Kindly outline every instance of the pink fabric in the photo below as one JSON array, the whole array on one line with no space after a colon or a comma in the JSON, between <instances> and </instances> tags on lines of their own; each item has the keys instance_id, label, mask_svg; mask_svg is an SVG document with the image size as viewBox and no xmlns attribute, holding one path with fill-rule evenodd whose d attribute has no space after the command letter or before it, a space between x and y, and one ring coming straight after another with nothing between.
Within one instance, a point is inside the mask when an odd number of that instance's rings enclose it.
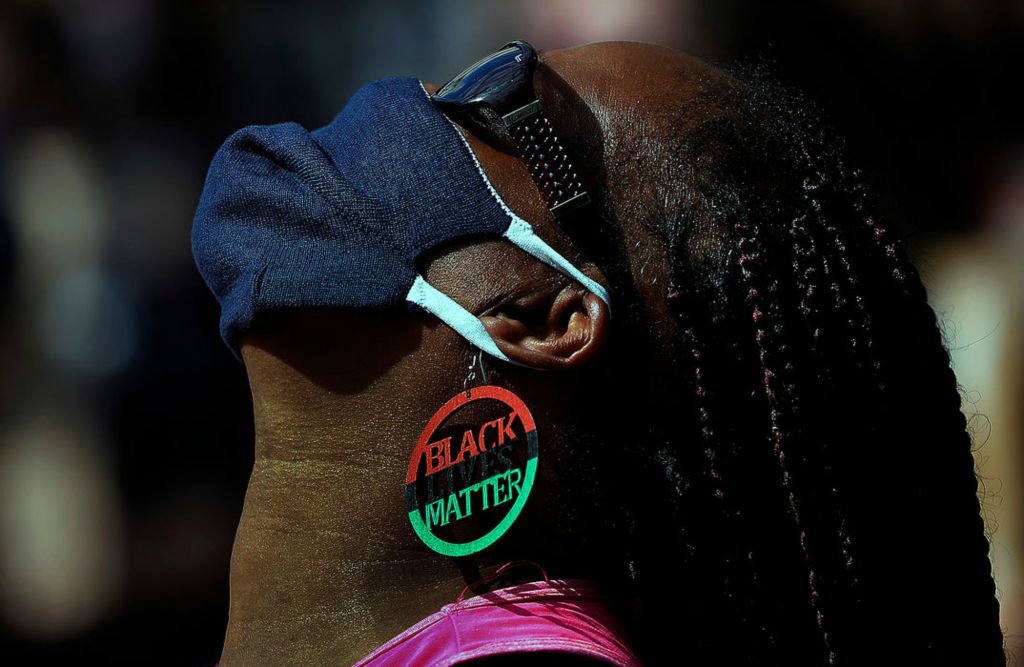
<instances>
[{"instance_id":1,"label":"pink fabric","mask_svg":"<svg viewBox=\"0 0 1024 667\"><path fill-rule=\"evenodd\" d=\"M596 658L612 665L635 667L641 665L620 635L621 630L596 589L588 581L553 579L507 587L447 605L376 649L352 667L380 667L391 666L444 667L483 657L544 651Z\"/></svg>"}]
</instances>

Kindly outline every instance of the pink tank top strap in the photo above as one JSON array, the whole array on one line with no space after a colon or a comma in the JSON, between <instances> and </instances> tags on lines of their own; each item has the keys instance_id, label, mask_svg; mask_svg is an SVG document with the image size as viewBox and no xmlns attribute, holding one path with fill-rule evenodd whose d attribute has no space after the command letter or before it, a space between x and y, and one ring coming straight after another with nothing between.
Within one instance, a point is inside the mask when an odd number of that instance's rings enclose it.
<instances>
[{"instance_id":1,"label":"pink tank top strap","mask_svg":"<svg viewBox=\"0 0 1024 667\"><path fill-rule=\"evenodd\" d=\"M535 652L559 653L592 658L605 664L632 667L641 665L624 639L623 633L599 591L588 580L570 579L550 579L503 588L449 604L379 647L356 663L355 667L407 666L444 667L486 657Z\"/></svg>"}]
</instances>

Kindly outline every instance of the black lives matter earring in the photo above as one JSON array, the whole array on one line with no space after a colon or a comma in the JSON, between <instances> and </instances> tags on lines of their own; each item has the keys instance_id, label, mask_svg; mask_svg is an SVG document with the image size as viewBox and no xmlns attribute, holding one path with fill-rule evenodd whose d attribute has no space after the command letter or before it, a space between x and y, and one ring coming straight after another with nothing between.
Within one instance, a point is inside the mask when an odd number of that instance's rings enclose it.
<instances>
[{"instance_id":1,"label":"black lives matter earring","mask_svg":"<svg viewBox=\"0 0 1024 667\"><path fill-rule=\"evenodd\" d=\"M522 512L534 484L539 452L537 430L532 414L522 399L506 388L488 384L481 355L475 359L462 391L444 403L429 420L414 447L407 472L406 491L408 517L414 532L432 550L445 556L466 556L485 550L506 533ZM483 385L471 386L478 364Z\"/></svg>"}]
</instances>

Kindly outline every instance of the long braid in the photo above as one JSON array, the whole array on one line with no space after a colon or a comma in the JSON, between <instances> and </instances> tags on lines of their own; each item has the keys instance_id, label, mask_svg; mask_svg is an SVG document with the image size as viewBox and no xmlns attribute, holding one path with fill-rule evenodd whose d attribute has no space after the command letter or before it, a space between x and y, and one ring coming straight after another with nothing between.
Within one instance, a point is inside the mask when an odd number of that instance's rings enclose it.
<instances>
[{"instance_id":1,"label":"long braid","mask_svg":"<svg viewBox=\"0 0 1024 667\"><path fill-rule=\"evenodd\" d=\"M780 355L780 350L771 347L782 326L774 303L762 297L763 291L771 298L778 290L777 282L768 278L767 284L759 280L768 276L759 273L759 262L764 261L764 251L758 232L750 224L736 223L734 230L740 238L738 263L747 294L746 299L754 329L754 335L763 374L763 390L768 406L773 453L777 459L782 485L786 492L789 511L799 533L800 546L807 566L810 601L830 665L835 664L836 657L831 647L831 639L825 623L817 575L806 531L801 522L800 509L787 463L783 404L785 389L775 363Z\"/></svg>"},{"instance_id":2,"label":"long braid","mask_svg":"<svg viewBox=\"0 0 1024 667\"><path fill-rule=\"evenodd\" d=\"M827 308L832 308L821 298L821 294L834 294L822 283L830 278L826 272L818 245L807 227L812 223L810 214L802 214L793 218L788 231L794 255L793 264L794 280L798 293L798 311L803 322L808 350L817 357L813 367L805 372L810 374L809 386L805 384L802 393L812 402L805 411L806 419L802 420L806 428L823 420L813 418L812 412L816 414L827 410L823 404L828 394L821 395L822 391L833 385L835 379L830 361L835 349L831 344L833 330L839 327L823 317ZM848 579L846 595L855 598L859 584L855 568L851 536L842 513L843 500L833 458L834 451L841 443L835 441L836 435L818 427L815 431L815 447L807 453L819 461L818 485L824 488L829 497L828 515L839 555L840 566ZM825 520L825 508L820 508L818 514ZM841 585L836 581L831 584L836 588ZM826 537L827 533L823 528L821 535Z\"/></svg>"},{"instance_id":3,"label":"long braid","mask_svg":"<svg viewBox=\"0 0 1024 667\"><path fill-rule=\"evenodd\" d=\"M802 204L808 212L798 218L803 224L793 226L795 241L803 236L806 242L806 256L815 257L824 248L821 274L828 283L828 293L833 296L831 308L849 335L847 348L851 358L853 375L844 381L864 388L863 396L871 395L869 384L877 382L878 362L875 356L871 316L859 273L850 260L856 250L834 217L842 213L828 206L828 200L840 196L845 183L842 155L820 146L817 151L812 150L807 140L796 137L794 141L799 162L810 176L804 176L801 185ZM821 444L822 469L826 478L842 566L848 578L848 596L859 601L859 583L855 568L853 540L841 511L844 501L826 450L832 446L828 438L822 437ZM823 339L822 324L816 318L818 308L805 305L801 310L815 334L812 339ZM813 285L813 277L805 275L804 293L811 292L817 297L820 289ZM823 243L816 241L821 235L813 230L818 226L824 234ZM825 363L825 372L831 371L831 364ZM828 359L843 358L838 354ZM865 410L874 408L866 404Z\"/></svg>"},{"instance_id":4,"label":"long braid","mask_svg":"<svg viewBox=\"0 0 1024 667\"><path fill-rule=\"evenodd\" d=\"M740 510L735 507L730 508L726 503L727 496L722 472L719 467L719 453L730 455L729 449L717 446L727 435L716 426L715 403L711 388L706 384L705 377L708 360L706 350L693 325L682 331L681 340L685 354L689 356L691 369L690 387L695 398L694 407L697 414L701 440L701 449L707 465L707 474L712 501L718 509L716 514L722 518L721 533L727 544L723 550L723 583L722 592L725 604L738 606L738 620L745 627L750 627L753 614L750 598L741 597L739 586L745 583L749 587L756 586L756 571L746 570L747 581L740 581L745 575L740 572L743 559L736 551L733 536L740 536ZM682 317L678 309L675 316Z\"/></svg>"}]
</instances>

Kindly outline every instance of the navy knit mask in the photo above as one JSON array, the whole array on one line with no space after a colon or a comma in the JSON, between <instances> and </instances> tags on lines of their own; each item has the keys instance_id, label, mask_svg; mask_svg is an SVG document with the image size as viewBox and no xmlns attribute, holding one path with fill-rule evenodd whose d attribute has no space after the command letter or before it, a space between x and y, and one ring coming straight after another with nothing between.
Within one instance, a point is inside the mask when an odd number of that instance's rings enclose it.
<instances>
[{"instance_id":1,"label":"navy knit mask","mask_svg":"<svg viewBox=\"0 0 1024 667\"><path fill-rule=\"evenodd\" d=\"M411 77L392 77L368 83L358 90L330 124L311 132L296 123L244 127L229 137L213 157L193 223L192 248L197 267L221 306L220 333L238 359L240 338L260 311L296 307L388 308L409 301L436 315L473 344L497 358L508 361L477 318L419 276L414 263L421 254L442 243L468 235L500 235L543 262L571 276L608 304L607 290L581 272L534 233L532 227L508 208L490 183L460 131L433 104L419 79Z\"/></svg>"}]
</instances>

